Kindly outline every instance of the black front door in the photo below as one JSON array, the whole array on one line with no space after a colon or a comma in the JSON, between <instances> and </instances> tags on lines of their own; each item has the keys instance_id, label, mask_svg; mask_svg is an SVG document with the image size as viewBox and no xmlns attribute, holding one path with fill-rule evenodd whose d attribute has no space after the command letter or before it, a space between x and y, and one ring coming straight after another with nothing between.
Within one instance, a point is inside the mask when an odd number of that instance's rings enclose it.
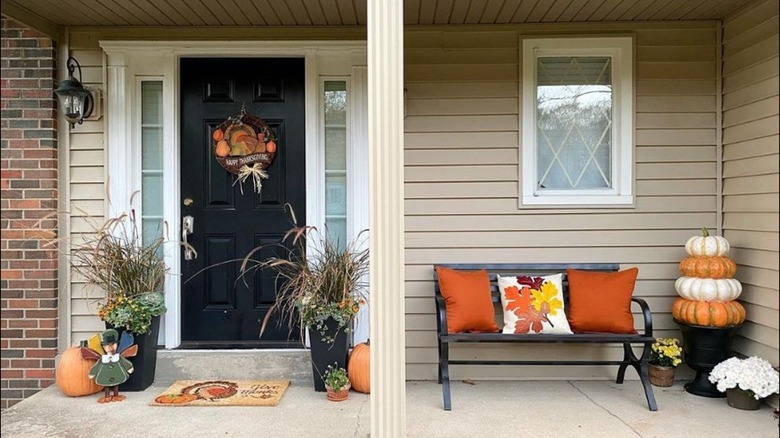
<instances>
[{"instance_id":1,"label":"black front door","mask_svg":"<svg viewBox=\"0 0 780 438\"><path fill-rule=\"evenodd\" d=\"M299 224L305 224L305 175L304 60L299 58L183 58L181 62L181 215L194 217L194 232L187 238L199 255L193 260L185 260L182 250L182 348L249 348L297 345L298 331L289 332L286 325L279 327L273 319L262 337L258 337L261 321L275 301L276 288L274 272L258 272L238 280L241 263L225 261L241 259L255 247L277 243L292 225L284 204L292 205ZM212 132L223 120L240 112L243 104L247 113L262 118L276 134L278 147L275 160L267 170L269 177L263 181L261 194L254 194L251 178L244 183L243 194L233 175L221 167L212 154ZM270 247L257 253L255 258L262 259L277 251Z\"/></svg>"}]
</instances>

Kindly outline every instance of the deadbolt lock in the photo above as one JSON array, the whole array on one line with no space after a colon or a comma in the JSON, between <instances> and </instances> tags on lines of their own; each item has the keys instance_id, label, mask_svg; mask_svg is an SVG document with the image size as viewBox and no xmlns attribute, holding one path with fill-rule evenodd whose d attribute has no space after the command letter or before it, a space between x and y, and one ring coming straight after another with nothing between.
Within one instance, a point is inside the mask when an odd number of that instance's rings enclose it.
<instances>
[{"instance_id":1,"label":"deadbolt lock","mask_svg":"<svg viewBox=\"0 0 780 438\"><path fill-rule=\"evenodd\" d=\"M186 206L191 206L194 202L192 198L188 197L187 197L183 200L183 204Z\"/></svg>"}]
</instances>

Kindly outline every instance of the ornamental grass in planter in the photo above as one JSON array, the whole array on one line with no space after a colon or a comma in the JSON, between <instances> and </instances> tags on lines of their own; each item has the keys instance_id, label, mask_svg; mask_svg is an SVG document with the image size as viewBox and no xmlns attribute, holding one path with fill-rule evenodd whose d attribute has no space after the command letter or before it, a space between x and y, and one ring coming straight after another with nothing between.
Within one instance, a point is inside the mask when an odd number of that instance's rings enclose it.
<instances>
[{"instance_id":1,"label":"ornamental grass in planter","mask_svg":"<svg viewBox=\"0 0 780 438\"><path fill-rule=\"evenodd\" d=\"M122 387L122 391L141 391L153 383L156 364L157 341L161 316L166 312L164 292L164 282L169 270L163 259L165 245L171 241L164 239L163 232L151 238L144 239L134 210L100 222L86 218L91 228L90 232L69 239L70 252L65 254L71 268L86 280L88 296L96 307L96 314L105 323L106 327L132 333L139 348L138 354L132 361L135 369L131 377Z\"/></svg>"},{"instance_id":2,"label":"ornamental grass in planter","mask_svg":"<svg viewBox=\"0 0 780 438\"><path fill-rule=\"evenodd\" d=\"M94 231L71 245L70 261L73 269L85 278L88 285L104 291L105 295L97 299L97 314L102 321L114 328L126 330L135 335L143 335L151 332L153 318L163 315L166 311L164 296L164 282L168 269L162 258L165 241L162 235L143 243L134 209L130 212L107 220L102 224L92 224Z\"/></svg>"},{"instance_id":3,"label":"ornamental grass in planter","mask_svg":"<svg viewBox=\"0 0 780 438\"><path fill-rule=\"evenodd\" d=\"M256 269L271 269L276 272L278 285L276 301L262 321L260 332L261 337L271 318L277 312L281 314L280 323L286 322L290 331L300 328L308 330L310 343L315 391L325 391L324 376L328 366L334 364L340 368L345 368L347 363L348 342L347 335L351 332L354 319L367 298L368 250L361 240L362 232L355 241L343 243L332 238L326 230L322 234L316 227L294 225L277 246L280 255L258 261L251 257L264 247L255 248L244 258L241 268L242 276ZM295 225L295 215L291 211L292 221Z\"/></svg>"},{"instance_id":4,"label":"ornamental grass in planter","mask_svg":"<svg viewBox=\"0 0 780 438\"><path fill-rule=\"evenodd\" d=\"M75 271L84 276L88 284L105 292L105 296L97 300L97 314L107 327L131 333L139 347L137 355L131 359L134 369L128 380L120 386L122 391L141 391L153 384L156 371L157 343L161 315L165 314L164 282L168 269L162 258L165 241L160 235L144 243L136 218L135 210L108 220L101 225L94 225L95 233L87 236L71 248L71 261Z\"/></svg>"},{"instance_id":5,"label":"ornamental grass in planter","mask_svg":"<svg viewBox=\"0 0 780 438\"><path fill-rule=\"evenodd\" d=\"M290 229L283 238L283 242L290 242L290 246L283 246L284 254L258 263L250 257L261 248L256 248L245 258L241 268L243 274L255 268L270 268L277 272L277 278L280 282L276 302L264 319L261 326L261 335L265 330L273 312L280 312L290 329L301 326L318 331L324 336L329 318L335 321L336 325L347 332L351 330L350 325L359 310L359 306L365 303L367 285L364 280L368 272L368 249L359 249L356 241L343 244L330 238L327 232L321 234L315 226L297 226Z\"/></svg>"}]
</instances>

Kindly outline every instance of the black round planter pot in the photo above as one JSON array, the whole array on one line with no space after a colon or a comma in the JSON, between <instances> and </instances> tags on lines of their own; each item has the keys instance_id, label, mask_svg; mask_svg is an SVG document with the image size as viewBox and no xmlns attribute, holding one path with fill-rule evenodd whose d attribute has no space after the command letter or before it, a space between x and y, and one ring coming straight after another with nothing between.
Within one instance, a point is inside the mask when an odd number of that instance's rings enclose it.
<instances>
[{"instance_id":1,"label":"black round planter pot","mask_svg":"<svg viewBox=\"0 0 780 438\"><path fill-rule=\"evenodd\" d=\"M335 340L332 344L325 341L323 335L315 328L310 328L309 333L314 385L316 392L325 392L326 390L323 377L329 365L346 368L348 345L348 340L347 333L343 327L339 328L336 319L330 318L325 321L327 328L325 332L325 337Z\"/></svg>"},{"instance_id":2,"label":"black round planter pot","mask_svg":"<svg viewBox=\"0 0 780 438\"><path fill-rule=\"evenodd\" d=\"M714 327L694 325L675 320L680 327L683 339L683 349L685 362L697 372L694 380L684 385L685 390L689 393L700 396L714 398L723 398L727 395L719 391L715 385L709 381L709 374L715 366L733 355L731 347L734 336L741 325L725 327Z\"/></svg>"},{"instance_id":3,"label":"black round planter pot","mask_svg":"<svg viewBox=\"0 0 780 438\"><path fill-rule=\"evenodd\" d=\"M143 335L139 335L133 334L134 338L134 342L138 347L138 351L135 357L128 358L133 364L133 371L127 381L119 386L119 390L130 392L142 391L149 387L154 381L156 369L157 350L160 322L160 316L157 316L152 319L152 323L150 332ZM121 335L125 328L118 328L106 323L106 327L115 329Z\"/></svg>"}]
</instances>

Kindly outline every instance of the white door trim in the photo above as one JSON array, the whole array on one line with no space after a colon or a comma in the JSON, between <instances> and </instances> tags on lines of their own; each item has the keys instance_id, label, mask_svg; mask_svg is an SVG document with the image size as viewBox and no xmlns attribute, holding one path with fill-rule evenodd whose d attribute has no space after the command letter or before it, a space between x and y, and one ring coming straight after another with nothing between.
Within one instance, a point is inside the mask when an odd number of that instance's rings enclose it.
<instances>
[{"instance_id":1,"label":"white door trim","mask_svg":"<svg viewBox=\"0 0 780 438\"><path fill-rule=\"evenodd\" d=\"M353 65L365 65L366 41L101 41L100 46L107 55L108 83L107 95L108 143L106 167L110 205L105 207L108 215L130 210L129 195L134 189L127 164L132 149L139 150L140 141L127 124L133 110L138 104L135 92L136 77L158 76L163 78L163 139L173 152L164 155L164 203L163 216L170 229L170 238L176 241L180 225L180 174L179 161L180 145L179 130L180 122L179 59L184 56L224 57L303 57L305 62L306 171L306 210L307 224L321 226L324 222L324 194L318 184L320 174L324 174L324 153L317 134L320 129L318 83L320 75L341 74L327 69L345 68L349 75ZM181 342L181 306L180 293L182 281L179 250L166 251L165 260L172 273L166 282L166 305L168 309L163 320L164 343L166 348L177 348ZM338 63L322 61L338 55L354 62ZM364 175L355 176L355 184L368 180L366 164ZM362 204L368 206L368 192Z\"/></svg>"}]
</instances>

